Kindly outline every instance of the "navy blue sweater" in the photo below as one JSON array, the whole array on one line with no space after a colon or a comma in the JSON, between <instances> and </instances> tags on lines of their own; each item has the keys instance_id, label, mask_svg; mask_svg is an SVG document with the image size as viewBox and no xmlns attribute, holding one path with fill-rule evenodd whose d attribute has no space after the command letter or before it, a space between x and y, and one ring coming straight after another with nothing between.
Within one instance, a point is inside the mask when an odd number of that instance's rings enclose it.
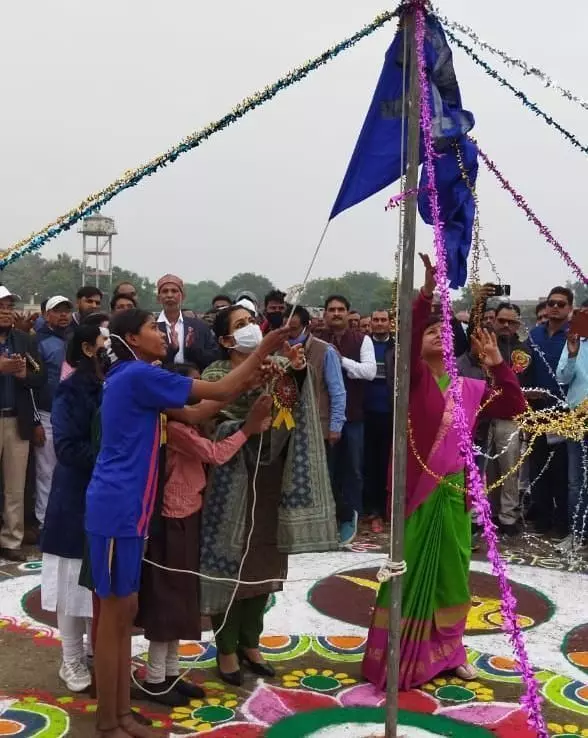
<instances>
[{"instance_id":1,"label":"navy blue sweater","mask_svg":"<svg viewBox=\"0 0 588 738\"><path fill-rule=\"evenodd\" d=\"M41 541L41 551L67 558L82 559L84 550L84 524L86 489L90 481L95 461L94 421L100 407L103 387L96 376L84 371L78 370L58 385L53 402L52 420L54 443L57 458Z\"/></svg>"}]
</instances>

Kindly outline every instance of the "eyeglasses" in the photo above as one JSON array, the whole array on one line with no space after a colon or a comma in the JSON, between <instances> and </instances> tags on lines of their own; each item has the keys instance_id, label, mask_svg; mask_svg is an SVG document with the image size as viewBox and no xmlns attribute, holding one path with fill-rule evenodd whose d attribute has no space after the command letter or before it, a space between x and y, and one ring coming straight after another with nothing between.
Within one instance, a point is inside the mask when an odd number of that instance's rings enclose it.
<instances>
[{"instance_id":1,"label":"eyeglasses","mask_svg":"<svg viewBox=\"0 0 588 738\"><path fill-rule=\"evenodd\" d=\"M549 300L547 303L548 307L553 308L558 308L562 309L566 307L567 306L567 302L566 301L556 300Z\"/></svg>"},{"instance_id":2,"label":"eyeglasses","mask_svg":"<svg viewBox=\"0 0 588 738\"><path fill-rule=\"evenodd\" d=\"M503 318L496 318L497 322L501 325L506 326L516 326L520 325L520 321L518 320L514 320Z\"/></svg>"}]
</instances>

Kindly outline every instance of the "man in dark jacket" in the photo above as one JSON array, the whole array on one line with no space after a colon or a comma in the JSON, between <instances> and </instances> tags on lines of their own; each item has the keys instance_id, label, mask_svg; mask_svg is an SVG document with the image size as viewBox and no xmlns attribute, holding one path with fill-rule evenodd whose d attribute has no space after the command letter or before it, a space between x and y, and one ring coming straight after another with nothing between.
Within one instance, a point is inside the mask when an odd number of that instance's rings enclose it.
<instances>
[{"instance_id":1,"label":"man in dark jacket","mask_svg":"<svg viewBox=\"0 0 588 738\"><path fill-rule=\"evenodd\" d=\"M175 275L167 274L158 280L157 284L158 300L163 308L157 320L159 328L166 338L168 345L167 363L193 363L202 371L210 364L220 358L219 348L211 329L205 322L196 317L190 318L183 315L181 307L185 296L183 281Z\"/></svg>"},{"instance_id":2,"label":"man in dark jacket","mask_svg":"<svg viewBox=\"0 0 588 738\"><path fill-rule=\"evenodd\" d=\"M37 333L39 353L47 375L47 381L39 393L39 413L44 435L44 444L36 449L36 490L35 515L40 526L43 526L46 509L51 487L53 472L56 464L51 419L51 413L53 398L60 381L62 366L65 360L66 340L71 325L73 305L66 296L58 295L48 299L46 306L45 323Z\"/></svg>"},{"instance_id":3,"label":"man in dark jacket","mask_svg":"<svg viewBox=\"0 0 588 738\"><path fill-rule=\"evenodd\" d=\"M38 354L36 338L14 328L15 302L19 298L2 285L0 292L0 452L4 473L4 505L0 535L0 557L15 561L25 561L26 557L21 550L24 533L26 474L30 442L40 442L40 421L33 395L46 379Z\"/></svg>"},{"instance_id":4,"label":"man in dark jacket","mask_svg":"<svg viewBox=\"0 0 588 738\"><path fill-rule=\"evenodd\" d=\"M393 432L394 345L389 312L383 309L373 311L370 320L377 370L375 378L372 382L366 382L364 388L364 426L365 472L363 497L364 503L364 512L371 517L372 532L382 533L387 504L387 483Z\"/></svg>"}]
</instances>

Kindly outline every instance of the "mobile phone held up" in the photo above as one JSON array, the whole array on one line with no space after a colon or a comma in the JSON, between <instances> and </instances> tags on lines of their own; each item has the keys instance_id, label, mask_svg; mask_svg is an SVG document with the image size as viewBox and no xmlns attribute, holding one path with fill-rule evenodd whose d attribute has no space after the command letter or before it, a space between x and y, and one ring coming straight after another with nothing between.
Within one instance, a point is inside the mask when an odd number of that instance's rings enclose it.
<instances>
[{"instance_id":1,"label":"mobile phone held up","mask_svg":"<svg viewBox=\"0 0 588 738\"><path fill-rule=\"evenodd\" d=\"M494 296L499 297L504 297L502 296L510 297L511 293L511 285L507 284L495 284L491 286L493 286L494 290Z\"/></svg>"},{"instance_id":2,"label":"mobile phone held up","mask_svg":"<svg viewBox=\"0 0 588 738\"><path fill-rule=\"evenodd\" d=\"M570 333L574 334L582 338L588 338L588 310L584 309L579 309L574 312L569 329Z\"/></svg>"}]
</instances>

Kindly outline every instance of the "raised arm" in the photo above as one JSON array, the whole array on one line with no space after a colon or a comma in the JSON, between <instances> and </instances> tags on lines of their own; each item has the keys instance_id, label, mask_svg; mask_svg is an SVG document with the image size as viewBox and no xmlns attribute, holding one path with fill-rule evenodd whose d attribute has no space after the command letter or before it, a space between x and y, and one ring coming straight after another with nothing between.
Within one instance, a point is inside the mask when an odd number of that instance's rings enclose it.
<instances>
[{"instance_id":1,"label":"raised arm","mask_svg":"<svg viewBox=\"0 0 588 738\"><path fill-rule=\"evenodd\" d=\"M420 377L423 369L423 363L421 357L422 340L432 311L432 305L433 293L436 285L435 268L431 263L430 259L427 255L419 254L425 268L425 279L424 284L419 293L413 302L412 313L411 365L410 363L411 377L413 383Z\"/></svg>"},{"instance_id":2,"label":"raised arm","mask_svg":"<svg viewBox=\"0 0 588 738\"><path fill-rule=\"evenodd\" d=\"M575 376L577 359L580 349L580 341L579 336L568 332L566 345L563 350L557 368L557 379L560 384L565 385L570 385Z\"/></svg>"},{"instance_id":3,"label":"raised arm","mask_svg":"<svg viewBox=\"0 0 588 738\"><path fill-rule=\"evenodd\" d=\"M166 410L166 414L170 420L174 420L189 425L198 425L207 421L216 416L228 402L221 402L210 400L203 400L195 405L187 406L183 408Z\"/></svg>"},{"instance_id":4,"label":"raised arm","mask_svg":"<svg viewBox=\"0 0 588 738\"><path fill-rule=\"evenodd\" d=\"M202 436L196 429L180 423L173 423L170 427L170 431L168 439L168 447L175 452L188 456L196 455L205 463L220 465L228 462L246 442L251 435L256 435L270 428L271 418L272 398L268 395L262 395L256 401L250 410L242 429L221 441L211 441Z\"/></svg>"},{"instance_id":5,"label":"raised arm","mask_svg":"<svg viewBox=\"0 0 588 738\"><path fill-rule=\"evenodd\" d=\"M490 373L493 379L494 387L487 388L482 399L482 409L481 417L488 419L511 419L524 412L527 406L517 375L508 366L504 361L498 346L495 334L490 334L486 331L479 331L478 334L472 334L472 346L480 358L480 362Z\"/></svg>"},{"instance_id":6,"label":"raised arm","mask_svg":"<svg viewBox=\"0 0 588 738\"><path fill-rule=\"evenodd\" d=\"M238 393L250 384L255 374L259 372L265 359L284 345L289 333L289 327L284 327L267 334L254 352L240 365L232 369L227 375L215 382L210 382L202 380L194 380L190 397L194 399L224 401L230 400L231 396Z\"/></svg>"},{"instance_id":7,"label":"raised arm","mask_svg":"<svg viewBox=\"0 0 588 738\"><path fill-rule=\"evenodd\" d=\"M200 434L196 429L180 423L170 423L167 446L171 450L179 454L189 457L198 457L206 464L221 465L230 460L247 441L248 436L243 430L239 430L221 441L211 441Z\"/></svg>"}]
</instances>

